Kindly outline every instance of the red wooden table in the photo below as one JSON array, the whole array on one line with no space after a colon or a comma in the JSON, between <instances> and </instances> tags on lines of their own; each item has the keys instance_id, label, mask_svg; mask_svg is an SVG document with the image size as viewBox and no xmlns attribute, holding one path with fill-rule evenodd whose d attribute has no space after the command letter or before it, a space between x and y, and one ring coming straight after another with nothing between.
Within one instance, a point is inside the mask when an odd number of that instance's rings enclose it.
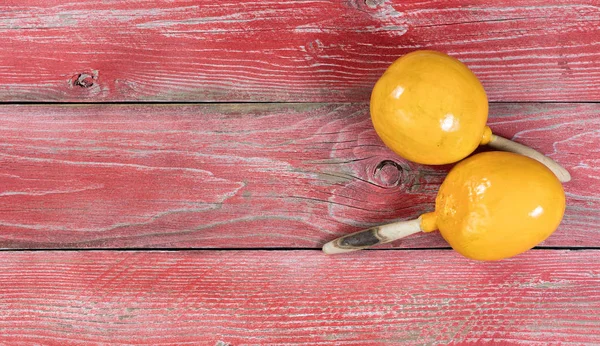
<instances>
[{"instance_id":1,"label":"red wooden table","mask_svg":"<svg viewBox=\"0 0 600 346\"><path fill-rule=\"evenodd\" d=\"M528 344L600 344L600 7L598 0L401 1L366 0L246 1L138 0L134 1L6 0L0 6L0 340L0 345L237 345ZM539 247L509 260L487 263L468 260L453 252L437 233L422 234L373 250L336 257L322 255L320 245L338 236L387 221L412 218L432 209L437 189L450 167L430 167L407 162L390 152L375 135L369 118L368 99L374 82L390 63L403 54L419 48L442 50L464 61L480 78L491 100L489 125L498 133L538 149L568 168L574 179L565 185L568 207L560 229Z\"/></svg>"}]
</instances>

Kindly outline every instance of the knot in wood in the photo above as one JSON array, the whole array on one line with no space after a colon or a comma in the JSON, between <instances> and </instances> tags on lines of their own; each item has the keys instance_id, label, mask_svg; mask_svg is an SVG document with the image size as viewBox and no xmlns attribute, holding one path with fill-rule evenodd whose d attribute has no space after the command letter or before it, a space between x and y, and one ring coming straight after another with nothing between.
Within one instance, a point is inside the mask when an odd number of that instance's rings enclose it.
<instances>
[{"instance_id":1,"label":"knot in wood","mask_svg":"<svg viewBox=\"0 0 600 346\"><path fill-rule=\"evenodd\" d=\"M89 88L93 86L94 84L94 77L91 75L86 73L82 73L73 77L73 85L78 86L84 88Z\"/></svg>"},{"instance_id":2,"label":"knot in wood","mask_svg":"<svg viewBox=\"0 0 600 346\"><path fill-rule=\"evenodd\" d=\"M365 5L370 8L375 8L383 4L384 2L384 0L365 0Z\"/></svg>"},{"instance_id":3,"label":"knot in wood","mask_svg":"<svg viewBox=\"0 0 600 346\"><path fill-rule=\"evenodd\" d=\"M390 187L399 186L401 179L403 170L401 166L397 163L391 160L384 160L377 165L375 169L373 178L375 183L383 187Z\"/></svg>"}]
</instances>

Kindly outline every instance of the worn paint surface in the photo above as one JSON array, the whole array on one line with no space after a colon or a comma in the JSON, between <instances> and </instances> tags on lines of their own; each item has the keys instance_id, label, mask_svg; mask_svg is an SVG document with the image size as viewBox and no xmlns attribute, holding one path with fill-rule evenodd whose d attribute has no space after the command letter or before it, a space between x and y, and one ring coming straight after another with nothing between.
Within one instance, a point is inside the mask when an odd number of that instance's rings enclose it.
<instances>
[{"instance_id":1,"label":"worn paint surface","mask_svg":"<svg viewBox=\"0 0 600 346\"><path fill-rule=\"evenodd\" d=\"M381 143L371 125L367 105L329 104L267 105L148 105L0 106L0 223L2 230L1 247L57 247L317 247L337 236L396 219L411 219L433 209L436 193L450 166L434 167L410 163L395 155ZM597 194L599 190L600 106L593 104L527 104L523 105L492 105L489 125L497 132L527 144L546 153L572 171L573 181L565 185L568 206L565 218L559 229L545 244L551 246L600 246L597 227L600 219ZM395 245L406 247L448 246L438 234L419 234Z\"/></svg>"},{"instance_id":2,"label":"worn paint surface","mask_svg":"<svg viewBox=\"0 0 600 346\"><path fill-rule=\"evenodd\" d=\"M494 345L600 344L599 246L600 198L600 95L600 11L596 0L571 1L503 0L487 3L462 0L311 0L285 1L127 0L123 1L5 0L0 5L0 94L0 112L0 248L0 345L17 345L348 345L417 344ZM542 247L503 262L483 263L468 260L450 250L438 234L419 234L387 248L337 257L326 257L316 248L338 236L393 220L411 218L433 209L435 195L450 166L434 167L405 162L385 147L374 132L366 102L377 77L400 55L421 48L436 49L457 57L478 75L492 101L506 101L491 105L489 124L493 131L542 151L568 168L574 179L566 185L567 207L564 222ZM275 103L141 104L147 101L271 101ZM70 105L66 102L107 103ZM553 247L579 248L567 252Z\"/></svg>"},{"instance_id":3,"label":"worn paint surface","mask_svg":"<svg viewBox=\"0 0 600 346\"><path fill-rule=\"evenodd\" d=\"M148 0L108 2L61 0L5 0L0 8L0 101L216 101L367 101L373 85L385 68L401 55L419 48L434 49L449 53L467 64L482 81L492 101L595 101L600 99L600 11L596 0L573 1L501 0L492 4L463 0L425 1L411 0L257 1L253 0L197 1L184 0L164 1Z\"/></svg>"},{"instance_id":4,"label":"worn paint surface","mask_svg":"<svg viewBox=\"0 0 600 346\"><path fill-rule=\"evenodd\" d=\"M600 258L595 251L536 250L502 262L484 263L470 261L451 251L366 251L338 257L327 257L316 251L266 251L126 252L54 252L51 257L45 252L3 253L0 257L0 331L4 344L20 344L103 345L108 344L155 345L214 345L227 343L231 345L257 345L308 344L314 345L451 344L509 344L540 345L550 340L557 344L600 344Z\"/></svg>"}]
</instances>

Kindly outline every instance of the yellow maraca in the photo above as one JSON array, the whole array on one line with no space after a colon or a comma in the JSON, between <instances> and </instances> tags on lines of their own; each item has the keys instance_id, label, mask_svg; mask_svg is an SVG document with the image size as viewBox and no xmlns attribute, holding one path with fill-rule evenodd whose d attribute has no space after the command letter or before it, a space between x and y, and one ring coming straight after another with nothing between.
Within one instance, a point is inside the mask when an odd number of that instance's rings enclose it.
<instances>
[{"instance_id":1,"label":"yellow maraca","mask_svg":"<svg viewBox=\"0 0 600 346\"><path fill-rule=\"evenodd\" d=\"M435 165L457 162L471 154L480 144L487 144L497 149L514 152L530 157L541 162L556 174L560 181L565 182L570 180L569 172L549 158L530 148L493 134L486 124L488 115L488 102L485 90L475 75L461 61L439 52L424 50L407 54L394 62L379 79L372 92L370 106L371 117L375 130L384 143L397 154L413 162Z\"/></svg>"},{"instance_id":2,"label":"yellow maraca","mask_svg":"<svg viewBox=\"0 0 600 346\"><path fill-rule=\"evenodd\" d=\"M451 170L439 189L435 204L435 211L421 215L417 220L397 222L372 228L345 236L325 244L323 251L328 254L334 254L358 250L378 244L390 242L421 231L428 232L439 229L444 239L458 252L466 257L478 260L497 260L513 256L532 248L552 234L561 222L565 208L565 195L561 184L553 172L537 161L521 155L507 152L486 152L474 155L460 162Z\"/></svg>"}]
</instances>

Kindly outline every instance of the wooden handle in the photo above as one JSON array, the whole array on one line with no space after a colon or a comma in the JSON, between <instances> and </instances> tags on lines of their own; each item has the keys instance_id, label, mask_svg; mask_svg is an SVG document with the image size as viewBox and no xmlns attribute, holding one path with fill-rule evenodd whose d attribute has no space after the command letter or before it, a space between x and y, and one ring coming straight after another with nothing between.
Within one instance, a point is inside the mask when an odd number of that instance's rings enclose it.
<instances>
[{"instance_id":1,"label":"wooden handle","mask_svg":"<svg viewBox=\"0 0 600 346\"><path fill-rule=\"evenodd\" d=\"M413 234L422 231L421 226L421 216L417 219L409 221L402 221L388 224L371 228L341 237L327 243L323 247L323 251L327 254L336 254L349 252L364 249L375 245L387 243Z\"/></svg>"},{"instance_id":2,"label":"wooden handle","mask_svg":"<svg viewBox=\"0 0 600 346\"><path fill-rule=\"evenodd\" d=\"M563 167L555 161L550 158L531 148L521 144L494 134L492 134L488 145L499 150L520 154L534 159L543 164L553 172L561 182L565 183L570 181L571 179L570 173Z\"/></svg>"}]
</instances>

